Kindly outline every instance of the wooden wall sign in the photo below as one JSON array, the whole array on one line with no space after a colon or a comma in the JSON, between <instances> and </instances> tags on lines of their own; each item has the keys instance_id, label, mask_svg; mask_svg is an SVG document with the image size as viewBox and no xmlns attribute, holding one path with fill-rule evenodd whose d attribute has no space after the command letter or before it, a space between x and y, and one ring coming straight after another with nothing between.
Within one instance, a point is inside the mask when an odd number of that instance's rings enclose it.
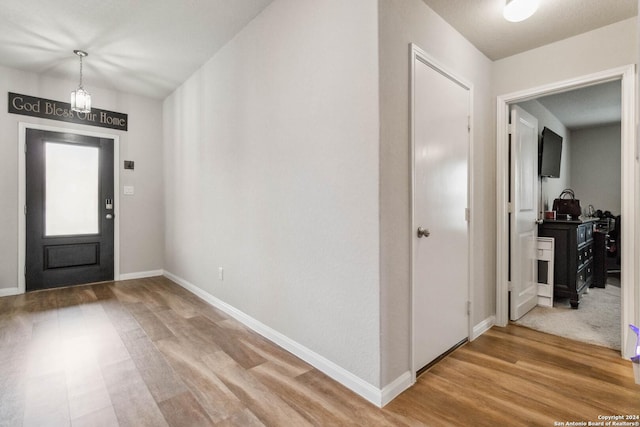
<instances>
[{"instance_id":1,"label":"wooden wall sign","mask_svg":"<svg viewBox=\"0 0 640 427\"><path fill-rule=\"evenodd\" d=\"M80 113L72 111L69 103L62 102L9 92L8 95L8 112L10 113L67 122L120 130L128 131L128 114L94 108L88 113Z\"/></svg>"}]
</instances>

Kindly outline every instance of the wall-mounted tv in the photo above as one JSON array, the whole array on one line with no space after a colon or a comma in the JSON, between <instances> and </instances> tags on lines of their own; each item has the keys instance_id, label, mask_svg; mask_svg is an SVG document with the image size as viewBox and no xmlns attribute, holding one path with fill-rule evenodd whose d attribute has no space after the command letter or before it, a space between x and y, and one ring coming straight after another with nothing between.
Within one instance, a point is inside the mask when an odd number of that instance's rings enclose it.
<instances>
[{"instance_id":1,"label":"wall-mounted tv","mask_svg":"<svg viewBox=\"0 0 640 427\"><path fill-rule=\"evenodd\" d=\"M540 175L542 177L560 178L560 172L562 148L562 137L545 126L542 132L542 139L540 147L539 163Z\"/></svg>"}]
</instances>

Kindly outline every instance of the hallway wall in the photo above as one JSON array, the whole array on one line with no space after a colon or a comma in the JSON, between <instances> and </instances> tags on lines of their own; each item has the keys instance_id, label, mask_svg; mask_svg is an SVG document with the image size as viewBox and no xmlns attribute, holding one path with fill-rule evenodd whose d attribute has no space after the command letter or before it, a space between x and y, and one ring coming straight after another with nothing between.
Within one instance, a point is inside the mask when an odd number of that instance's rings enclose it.
<instances>
[{"instance_id":1,"label":"hallway wall","mask_svg":"<svg viewBox=\"0 0 640 427\"><path fill-rule=\"evenodd\" d=\"M375 0L340 1L276 0L164 102L164 121L166 225L165 269L173 274L335 364L374 387L380 386L379 325L378 112L377 9ZM224 280L219 280L219 268L224 268Z\"/></svg>"},{"instance_id":2,"label":"hallway wall","mask_svg":"<svg viewBox=\"0 0 640 427\"><path fill-rule=\"evenodd\" d=\"M638 62L638 26L636 18L631 18L604 27L493 62L492 73L493 95L501 95L560 81Z\"/></svg>"}]
</instances>

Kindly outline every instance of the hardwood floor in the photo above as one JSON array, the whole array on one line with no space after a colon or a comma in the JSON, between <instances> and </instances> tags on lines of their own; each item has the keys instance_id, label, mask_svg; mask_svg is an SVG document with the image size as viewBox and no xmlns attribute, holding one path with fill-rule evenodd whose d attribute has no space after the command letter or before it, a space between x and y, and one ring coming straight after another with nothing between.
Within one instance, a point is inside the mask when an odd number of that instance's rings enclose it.
<instances>
[{"instance_id":1,"label":"hardwood floor","mask_svg":"<svg viewBox=\"0 0 640 427\"><path fill-rule=\"evenodd\" d=\"M302 361L284 351L164 277L55 289L0 299L0 426L211 426L320 426L351 425L365 426L472 425L549 425L569 421L598 421L598 415L640 415L640 387L634 383L630 363L619 358L614 351L544 334L516 326L495 328L455 352L421 376L416 385L380 410Z\"/></svg>"}]
</instances>

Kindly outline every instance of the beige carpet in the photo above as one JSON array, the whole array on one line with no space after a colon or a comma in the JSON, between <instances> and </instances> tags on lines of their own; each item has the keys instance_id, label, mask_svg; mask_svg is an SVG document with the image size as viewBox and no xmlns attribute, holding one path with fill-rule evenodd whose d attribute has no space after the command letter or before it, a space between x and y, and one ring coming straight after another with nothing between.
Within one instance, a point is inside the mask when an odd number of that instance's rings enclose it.
<instances>
[{"instance_id":1,"label":"beige carpet","mask_svg":"<svg viewBox=\"0 0 640 427\"><path fill-rule=\"evenodd\" d=\"M571 308L568 299L555 299L553 308L538 306L514 323L544 332L610 348L621 350L620 323L620 292L619 281L615 278L610 278L605 288L591 288L581 298L580 304L577 310Z\"/></svg>"}]
</instances>

